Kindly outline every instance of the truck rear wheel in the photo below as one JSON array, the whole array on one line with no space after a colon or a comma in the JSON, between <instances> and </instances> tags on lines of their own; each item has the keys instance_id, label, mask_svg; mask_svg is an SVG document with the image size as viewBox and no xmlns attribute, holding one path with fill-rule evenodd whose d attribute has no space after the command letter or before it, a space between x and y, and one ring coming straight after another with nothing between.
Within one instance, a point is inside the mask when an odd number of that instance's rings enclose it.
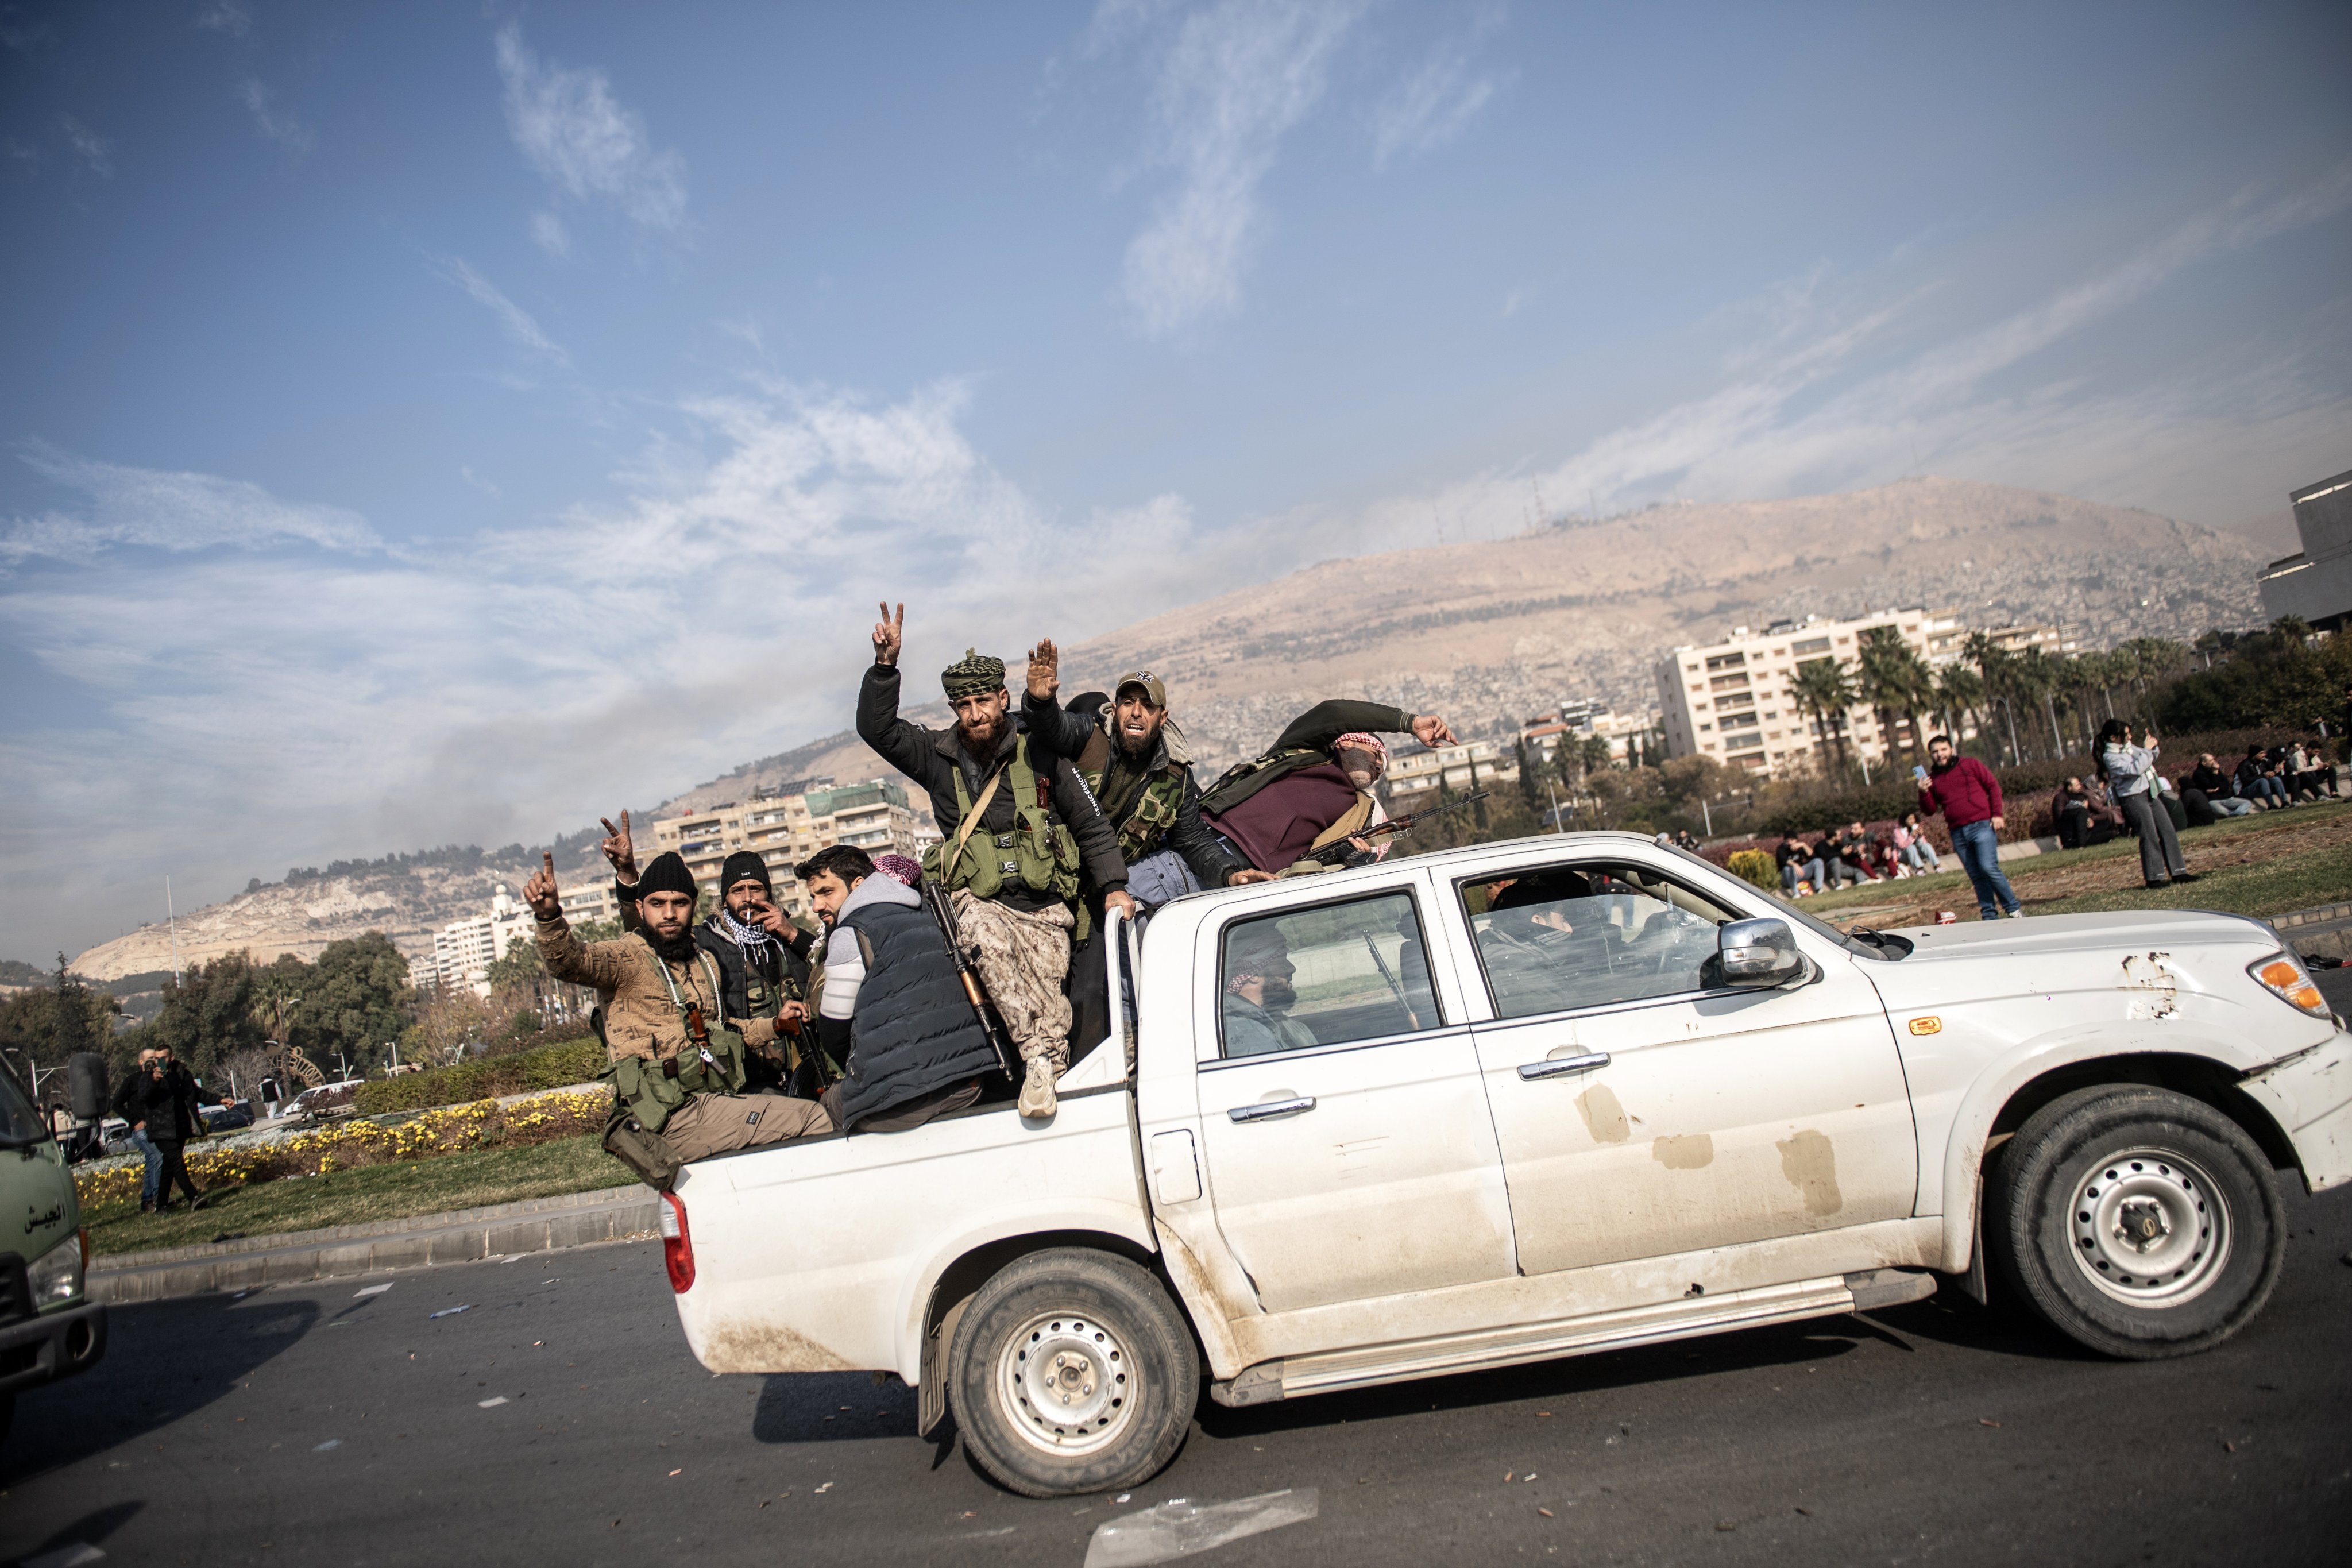
<instances>
[{"instance_id":1,"label":"truck rear wheel","mask_svg":"<svg viewBox=\"0 0 2352 1568\"><path fill-rule=\"evenodd\" d=\"M1083 1494L1141 1483L1170 1463L1189 1430L1199 1395L1200 1365L1189 1327L1151 1274L1129 1260L1089 1248L1055 1248L1018 1258L982 1286L961 1319L950 1353L947 1386L970 1453L988 1474L1012 1490L1035 1498Z\"/></svg>"},{"instance_id":2,"label":"truck rear wheel","mask_svg":"<svg viewBox=\"0 0 2352 1568\"><path fill-rule=\"evenodd\" d=\"M2275 1285L2284 1257L2284 1213L2267 1159L2245 1131L2210 1106L2165 1089L2119 1084L2075 1091L2036 1111L2000 1152L1986 1186L1985 1239L1990 1262L2034 1310L2063 1333L2092 1350L2124 1359L2157 1359L2204 1352L2228 1339L2256 1316Z\"/></svg>"}]
</instances>

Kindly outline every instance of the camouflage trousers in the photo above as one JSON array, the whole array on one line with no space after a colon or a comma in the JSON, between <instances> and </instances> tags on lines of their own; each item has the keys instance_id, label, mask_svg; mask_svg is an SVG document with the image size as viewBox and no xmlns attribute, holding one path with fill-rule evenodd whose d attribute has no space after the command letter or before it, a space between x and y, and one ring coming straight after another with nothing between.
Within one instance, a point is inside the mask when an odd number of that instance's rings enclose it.
<instances>
[{"instance_id":1,"label":"camouflage trousers","mask_svg":"<svg viewBox=\"0 0 2352 1568\"><path fill-rule=\"evenodd\" d=\"M1074 915L1066 906L1054 905L1034 912L1018 911L999 901L977 899L966 889L953 893L953 908L962 943L971 952L982 983L1024 1062L1041 1055L1051 1060L1056 1076L1067 1069L1073 1010L1063 988L1069 968Z\"/></svg>"}]
</instances>

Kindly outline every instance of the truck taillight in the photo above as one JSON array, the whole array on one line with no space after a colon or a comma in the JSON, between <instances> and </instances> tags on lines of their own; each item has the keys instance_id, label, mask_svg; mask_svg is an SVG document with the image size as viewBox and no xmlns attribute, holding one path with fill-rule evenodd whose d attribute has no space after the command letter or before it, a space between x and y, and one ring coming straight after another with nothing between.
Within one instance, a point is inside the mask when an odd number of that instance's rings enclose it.
<instances>
[{"instance_id":1,"label":"truck taillight","mask_svg":"<svg viewBox=\"0 0 2352 1568\"><path fill-rule=\"evenodd\" d=\"M666 1268L675 1293L684 1293L692 1287L695 1278L695 1266L687 1214L683 1202L674 1194L662 1192L658 1218L658 1230L663 1241Z\"/></svg>"}]
</instances>

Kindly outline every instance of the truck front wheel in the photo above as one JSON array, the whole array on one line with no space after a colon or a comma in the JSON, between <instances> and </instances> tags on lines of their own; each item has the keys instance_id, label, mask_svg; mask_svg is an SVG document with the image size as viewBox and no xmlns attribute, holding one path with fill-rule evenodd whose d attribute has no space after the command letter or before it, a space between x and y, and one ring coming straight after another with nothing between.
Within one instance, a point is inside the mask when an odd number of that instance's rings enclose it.
<instances>
[{"instance_id":1,"label":"truck front wheel","mask_svg":"<svg viewBox=\"0 0 2352 1568\"><path fill-rule=\"evenodd\" d=\"M1034 1497L1067 1496L1140 1484L1170 1463L1188 1432L1199 1396L1200 1364L1189 1328L1152 1275L1128 1259L1085 1248L1055 1248L1028 1255L1009 1265L981 1288L958 1324L947 1367L948 1387L970 1454L989 1475L1013 1491Z\"/></svg>"},{"instance_id":2,"label":"truck front wheel","mask_svg":"<svg viewBox=\"0 0 2352 1568\"><path fill-rule=\"evenodd\" d=\"M2284 1251L2284 1213L2267 1160L2243 1129L2203 1102L2152 1087L2114 1085L2076 1091L2042 1107L1999 1152L1986 1185L1985 1238L1991 1262L2034 1310L2065 1335L2098 1352L2128 1359L2155 1359L2200 1352L2229 1339L2260 1311L2279 1277Z\"/></svg>"}]
</instances>

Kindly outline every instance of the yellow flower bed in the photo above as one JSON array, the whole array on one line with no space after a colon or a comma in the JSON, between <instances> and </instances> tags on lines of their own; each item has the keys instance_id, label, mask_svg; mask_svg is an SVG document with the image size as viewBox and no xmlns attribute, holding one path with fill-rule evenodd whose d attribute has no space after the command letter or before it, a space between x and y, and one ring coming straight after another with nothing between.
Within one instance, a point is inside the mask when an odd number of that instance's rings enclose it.
<instances>
[{"instance_id":1,"label":"yellow flower bed","mask_svg":"<svg viewBox=\"0 0 2352 1568\"><path fill-rule=\"evenodd\" d=\"M200 1188L221 1183L250 1184L494 1147L520 1147L602 1130L612 1109L610 1091L601 1088L546 1094L507 1105L490 1100L430 1110L391 1127L366 1121L335 1123L272 1141L235 1146L214 1145L192 1151L187 1164ZM77 1193L84 1208L136 1201L142 1183L142 1163L136 1161L77 1174Z\"/></svg>"}]
</instances>

